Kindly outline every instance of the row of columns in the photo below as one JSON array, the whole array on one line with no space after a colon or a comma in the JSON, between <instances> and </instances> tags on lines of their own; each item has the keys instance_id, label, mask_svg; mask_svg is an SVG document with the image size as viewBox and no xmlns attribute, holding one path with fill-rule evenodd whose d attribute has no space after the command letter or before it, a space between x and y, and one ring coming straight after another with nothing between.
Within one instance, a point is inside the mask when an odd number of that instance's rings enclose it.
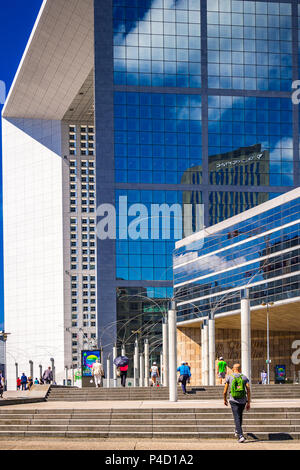
<instances>
[{"instance_id":1,"label":"row of columns","mask_svg":"<svg viewBox=\"0 0 300 470\"><path fill-rule=\"evenodd\" d=\"M176 303L172 301L168 311L168 318L163 320L162 331L163 342L162 344L161 363L162 385L169 386L169 397L170 401L177 401L177 338ZM203 321L201 332L202 385L207 386L215 386L215 362L216 358L215 335L215 323L214 314L211 314L210 318ZM246 289L241 292L241 364L242 372L248 377L251 383L251 335L250 312L249 290ZM140 354L138 342L136 340L134 351L134 387L141 386L148 386L149 382L148 378L149 374L149 342L145 339L144 348L144 354ZM113 369L114 388L117 386L117 380L116 367L114 364ZM107 382L109 386L110 357L107 360ZM113 347L113 359L117 358L117 347ZM122 349L122 355L125 355L125 349Z\"/></svg>"},{"instance_id":2,"label":"row of columns","mask_svg":"<svg viewBox=\"0 0 300 470\"><path fill-rule=\"evenodd\" d=\"M201 338L202 384L205 386L215 386L215 376L216 372L215 367L216 354L215 347L215 323L214 314L208 319L203 321L201 332ZM241 291L241 367L243 374L247 376L251 383L251 325L249 292L248 288Z\"/></svg>"},{"instance_id":3,"label":"row of columns","mask_svg":"<svg viewBox=\"0 0 300 470\"><path fill-rule=\"evenodd\" d=\"M149 341L147 338L144 342L144 352L140 354L138 341L136 340L134 349L133 362L133 387L149 387L149 362L150 356ZM168 342L167 333L167 323L163 322L163 350L160 356L161 362L161 370L162 386L168 386L168 355L167 346ZM109 389L110 385L111 357L108 356L106 365L107 375L107 386ZM117 367L113 364L113 381L114 387L117 387ZM118 355L116 344L113 349L113 361ZM122 357L126 355L125 346L122 346L121 353Z\"/></svg>"}]
</instances>

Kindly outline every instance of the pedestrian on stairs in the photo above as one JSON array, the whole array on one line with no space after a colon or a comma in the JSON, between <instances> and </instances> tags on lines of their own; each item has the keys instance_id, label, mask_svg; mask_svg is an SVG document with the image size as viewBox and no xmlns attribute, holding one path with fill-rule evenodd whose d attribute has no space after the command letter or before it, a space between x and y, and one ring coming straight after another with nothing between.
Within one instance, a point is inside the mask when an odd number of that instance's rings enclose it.
<instances>
[{"instance_id":1,"label":"pedestrian on stairs","mask_svg":"<svg viewBox=\"0 0 300 470\"><path fill-rule=\"evenodd\" d=\"M159 370L156 362L153 362L153 364L151 368L150 367L151 377L151 386L154 387L155 387L157 378L159 378Z\"/></svg>"},{"instance_id":2,"label":"pedestrian on stairs","mask_svg":"<svg viewBox=\"0 0 300 470\"><path fill-rule=\"evenodd\" d=\"M53 374L50 366L49 365L48 369L45 370L43 374L43 375L42 379L43 377L44 384L51 384L51 383L53 380Z\"/></svg>"},{"instance_id":3,"label":"pedestrian on stairs","mask_svg":"<svg viewBox=\"0 0 300 470\"><path fill-rule=\"evenodd\" d=\"M104 370L102 365L99 361L98 358L94 364L93 363L92 370L92 374L94 377L95 384L96 388L104 386L103 385Z\"/></svg>"},{"instance_id":4,"label":"pedestrian on stairs","mask_svg":"<svg viewBox=\"0 0 300 470\"><path fill-rule=\"evenodd\" d=\"M4 398L3 397L4 390L5 382L4 376L3 378L1 371L0 374L0 398Z\"/></svg>"},{"instance_id":5,"label":"pedestrian on stairs","mask_svg":"<svg viewBox=\"0 0 300 470\"><path fill-rule=\"evenodd\" d=\"M245 408L250 411L250 391L249 380L246 376L241 373L241 368L240 364L235 364L232 369L233 374L227 376L224 389L224 402L225 406L228 406L227 393L230 387L230 396L229 401L232 411L235 423L235 437L237 437L240 444L245 441L242 428L243 414Z\"/></svg>"},{"instance_id":6,"label":"pedestrian on stairs","mask_svg":"<svg viewBox=\"0 0 300 470\"><path fill-rule=\"evenodd\" d=\"M182 361L181 365L177 368L177 370L180 374L178 381L180 383L181 383L182 390L184 395L186 394L186 384L187 380L191 377L190 367L186 365L186 361Z\"/></svg>"}]
</instances>

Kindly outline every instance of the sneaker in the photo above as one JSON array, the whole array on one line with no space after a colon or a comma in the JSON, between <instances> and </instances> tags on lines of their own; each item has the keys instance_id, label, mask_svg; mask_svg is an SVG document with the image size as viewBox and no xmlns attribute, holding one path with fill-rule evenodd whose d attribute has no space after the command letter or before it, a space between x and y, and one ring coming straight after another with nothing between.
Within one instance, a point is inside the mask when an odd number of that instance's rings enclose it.
<instances>
[{"instance_id":1,"label":"sneaker","mask_svg":"<svg viewBox=\"0 0 300 470\"><path fill-rule=\"evenodd\" d=\"M243 436L241 436L238 441L240 443L246 442L245 441L245 437Z\"/></svg>"},{"instance_id":2,"label":"sneaker","mask_svg":"<svg viewBox=\"0 0 300 470\"><path fill-rule=\"evenodd\" d=\"M239 437L237 432L235 430L234 435L234 437L238 438Z\"/></svg>"}]
</instances>

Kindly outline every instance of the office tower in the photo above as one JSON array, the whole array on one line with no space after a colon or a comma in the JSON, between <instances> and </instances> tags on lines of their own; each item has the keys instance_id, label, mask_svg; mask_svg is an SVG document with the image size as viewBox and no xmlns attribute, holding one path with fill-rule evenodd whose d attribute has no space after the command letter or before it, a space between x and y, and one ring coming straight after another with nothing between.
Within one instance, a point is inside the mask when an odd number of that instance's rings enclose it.
<instances>
[{"instance_id":1,"label":"office tower","mask_svg":"<svg viewBox=\"0 0 300 470\"><path fill-rule=\"evenodd\" d=\"M176 236L173 226L177 215L171 212L171 237L152 238L150 224L157 218L162 226L169 214L161 213L148 219L148 238L133 239L120 223L128 214L128 226L137 216L135 204L143 204L149 216L152 205L204 204L204 225L209 225L240 211L299 186L298 108L291 100L292 82L298 78L298 1L276 2L229 0L49 0L44 2L3 112L4 144L4 207L6 328L11 330L11 346L27 352L25 341L37 345L47 343L51 346L40 360L47 361L50 353L60 354L58 370L78 364L80 349L95 340L109 353L115 342L126 342L129 352L136 337L142 342L146 337L150 338L153 357L158 358L160 344L157 326L166 310L166 299L172 297L172 253ZM232 177L219 177L213 165L238 159L237 152L255 147L265 156L263 173L257 174L257 162L243 163L243 171ZM105 216L105 204L116 208L116 237L102 239L97 236L97 225ZM183 175L201 167L198 177L182 182ZM52 333L42 339L41 332L44 327ZM124 322L125 311L134 326ZM146 311L148 328L142 328ZM34 323L27 321L33 315Z\"/></svg>"}]
</instances>

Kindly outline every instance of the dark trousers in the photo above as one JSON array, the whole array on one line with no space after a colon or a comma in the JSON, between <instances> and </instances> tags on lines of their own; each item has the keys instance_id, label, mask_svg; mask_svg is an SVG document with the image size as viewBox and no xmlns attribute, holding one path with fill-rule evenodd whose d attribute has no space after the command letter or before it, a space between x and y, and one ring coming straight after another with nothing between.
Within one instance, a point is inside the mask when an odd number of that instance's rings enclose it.
<instances>
[{"instance_id":1,"label":"dark trousers","mask_svg":"<svg viewBox=\"0 0 300 470\"><path fill-rule=\"evenodd\" d=\"M120 374L121 380L121 384L124 388L126 384L127 372L121 372L121 376Z\"/></svg>"},{"instance_id":2,"label":"dark trousers","mask_svg":"<svg viewBox=\"0 0 300 470\"><path fill-rule=\"evenodd\" d=\"M230 403L231 407L235 423L236 434L237 432L238 436L239 437L243 436L242 426L243 414L246 404L242 404L231 402Z\"/></svg>"},{"instance_id":3,"label":"dark trousers","mask_svg":"<svg viewBox=\"0 0 300 470\"><path fill-rule=\"evenodd\" d=\"M183 374L182 379L181 385L183 393L186 393L186 383L189 377L188 375L184 375Z\"/></svg>"},{"instance_id":4,"label":"dark trousers","mask_svg":"<svg viewBox=\"0 0 300 470\"><path fill-rule=\"evenodd\" d=\"M27 389L27 384L25 383L20 384L22 385L22 391Z\"/></svg>"}]
</instances>

